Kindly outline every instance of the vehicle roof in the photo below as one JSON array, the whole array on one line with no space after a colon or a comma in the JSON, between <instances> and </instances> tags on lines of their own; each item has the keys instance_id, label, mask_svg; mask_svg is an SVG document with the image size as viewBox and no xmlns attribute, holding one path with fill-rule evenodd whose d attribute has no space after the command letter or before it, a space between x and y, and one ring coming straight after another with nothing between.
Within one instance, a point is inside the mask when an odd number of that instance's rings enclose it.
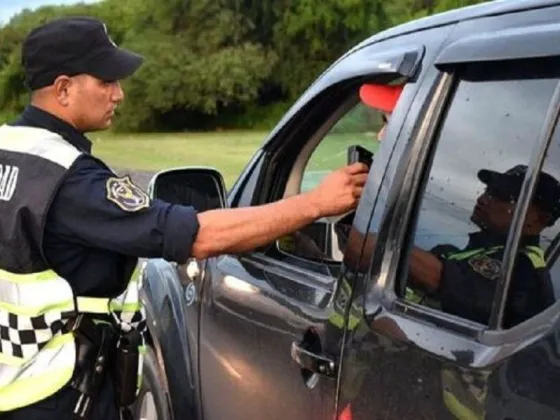
<instances>
[{"instance_id":1,"label":"vehicle roof","mask_svg":"<svg viewBox=\"0 0 560 420\"><path fill-rule=\"evenodd\" d=\"M349 53L368 44L409 33L477 18L534 9L543 8L560 5L560 0L495 0L484 3L460 8L418 19L393 27L375 34L354 47Z\"/></svg>"}]
</instances>

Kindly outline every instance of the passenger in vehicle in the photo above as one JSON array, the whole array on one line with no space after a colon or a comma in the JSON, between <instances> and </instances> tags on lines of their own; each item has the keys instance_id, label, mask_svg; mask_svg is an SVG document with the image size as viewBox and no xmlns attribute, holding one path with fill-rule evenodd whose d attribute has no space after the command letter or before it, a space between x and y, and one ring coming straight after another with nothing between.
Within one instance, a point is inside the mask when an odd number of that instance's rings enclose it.
<instances>
[{"instance_id":1,"label":"passenger in vehicle","mask_svg":"<svg viewBox=\"0 0 560 420\"><path fill-rule=\"evenodd\" d=\"M438 245L429 252L415 247L410 260L409 277L413 285L419 285L439 302L443 311L484 324L488 323L492 308L496 286L499 278L507 235L527 167L518 165L503 173L485 169L478 172L478 177L486 186L486 191L479 197L470 218L481 230L470 234L468 245L462 251L451 245ZM545 263L543 250L539 247L541 230L554 224L560 215L560 183L547 173L541 172L534 198L528 209L524 225L518 254L511 281L504 317L505 328L513 326L541 312L555 301L550 275Z\"/></svg>"},{"instance_id":2,"label":"passenger in vehicle","mask_svg":"<svg viewBox=\"0 0 560 420\"><path fill-rule=\"evenodd\" d=\"M384 135L386 127L399 99L405 85L392 85L368 83L360 86L359 91L360 100L367 106L380 112L382 120L381 128L377 133L377 141L381 141ZM312 225L306 229L302 229L292 234L288 235L279 242L280 249L302 258L316 260L331 260L331 256L325 254L323 247L318 244L323 242L321 235L324 235L324 229L313 229ZM338 237L338 241L341 252L344 252L349 234L356 211L352 211L337 222L335 226L335 232Z\"/></svg>"},{"instance_id":3,"label":"passenger in vehicle","mask_svg":"<svg viewBox=\"0 0 560 420\"><path fill-rule=\"evenodd\" d=\"M386 127L393 111L394 110L402 92L404 85L371 84L363 84L359 90L359 96L362 102L371 108L380 111L382 122L382 126L377 135L377 140L381 141L385 132Z\"/></svg>"}]
</instances>

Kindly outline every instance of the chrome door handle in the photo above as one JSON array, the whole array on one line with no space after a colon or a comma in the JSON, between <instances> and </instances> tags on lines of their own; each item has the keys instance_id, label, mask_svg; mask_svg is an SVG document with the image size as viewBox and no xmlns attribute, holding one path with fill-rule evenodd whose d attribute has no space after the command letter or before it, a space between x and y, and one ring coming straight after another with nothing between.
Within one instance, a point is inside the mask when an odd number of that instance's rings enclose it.
<instances>
[{"instance_id":1,"label":"chrome door handle","mask_svg":"<svg viewBox=\"0 0 560 420\"><path fill-rule=\"evenodd\" d=\"M291 358L305 370L332 378L336 377L336 363L331 359L323 355L317 354L302 347L299 343L293 342L291 348Z\"/></svg>"}]
</instances>

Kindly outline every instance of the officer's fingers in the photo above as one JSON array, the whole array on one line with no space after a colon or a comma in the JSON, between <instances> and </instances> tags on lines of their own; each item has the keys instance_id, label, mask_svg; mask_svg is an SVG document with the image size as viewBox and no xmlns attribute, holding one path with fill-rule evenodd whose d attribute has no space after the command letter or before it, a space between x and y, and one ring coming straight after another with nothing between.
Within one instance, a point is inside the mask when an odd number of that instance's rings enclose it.
<instances>
[{"instance_id":1,"label":"officer's fingers","mask_svg":"<svg viewBox=\"0 0 560 420\"><path fill-rule=\"evenodd\" d=\"M352 179L354 184L358 186L362 186L366 183L368 175L367 173L358 173L360 174L353 175Z\"/></svg>"},{"instance_id":2,"label":"officer's fingers","mask_svg":"<svg viewBox=\"0 0 560 420\"><path fill-rule=\"evenodd\" d=\"M348 165L344 168L346 172L352 175L357 174L363 173L367 173L369 169L369 168L366 164L359 162L357 162L350 165Z\"/></svg>"},{"instance_id":3,"label":"officer's fingers","mask_svg":"<svg viewBox=\"0 0 560 420\"><path fill-rule=\"evenodd\" d=\"M354 187L353 191L353 195L354 197L359 199L362 196L364 188L362 187Z\"/></svg>"}]
</instances>

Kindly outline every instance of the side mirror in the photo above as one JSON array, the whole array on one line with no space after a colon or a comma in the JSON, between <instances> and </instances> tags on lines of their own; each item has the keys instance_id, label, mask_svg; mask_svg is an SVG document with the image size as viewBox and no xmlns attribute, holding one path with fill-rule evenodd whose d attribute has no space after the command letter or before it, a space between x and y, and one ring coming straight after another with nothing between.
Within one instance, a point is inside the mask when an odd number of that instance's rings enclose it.
<instances>
[{"instance_id":1,"label":"side mirror","mask_svg":"<svg viewBox=\"0 0 560 420\"><path fill-rule=\"evenodd\" d=\"M226 198L227 194L223 178L220 172L212 168L188 167L161 171L155 175L151 180L148 187L148 193L151 198L156 198L170 203L194 207L197 211L202 212L208 210L226 207Z\"/></svg>"}]
</instances>

